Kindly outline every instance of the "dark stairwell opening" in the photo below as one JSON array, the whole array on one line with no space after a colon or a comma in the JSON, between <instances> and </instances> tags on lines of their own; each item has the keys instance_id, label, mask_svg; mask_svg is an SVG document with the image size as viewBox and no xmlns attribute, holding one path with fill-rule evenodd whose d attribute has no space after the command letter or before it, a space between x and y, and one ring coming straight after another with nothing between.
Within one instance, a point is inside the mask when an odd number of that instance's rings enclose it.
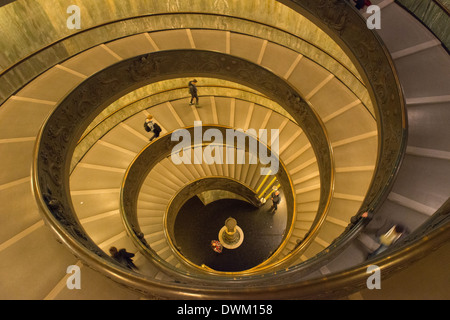
<instances>
[{"instance_id":1,"label":"dark stairwell opening","mask_svg":"<svg viewBox=\"0 0 450 320\"><path fill-rule=\"evenodd\" d=\"M237 272L246 270L256 266L264 261L280 246L286 227L286 211L284 197L275 213L270 211L271 201L267 201L264 205L258 208L245 201L237 199L221 199L211 202L206 205L196 195L186 202L179 212L175 221L174 234L178 249L190 261L199 266L204 265L217 271L232 272ZM234 249L223 248L221 253L215 252L211 246L211 240L218 240L218 234L228 217L236 219L238 225L243 231L244 239L241 245Z\"/></svg>"}]
</instances>

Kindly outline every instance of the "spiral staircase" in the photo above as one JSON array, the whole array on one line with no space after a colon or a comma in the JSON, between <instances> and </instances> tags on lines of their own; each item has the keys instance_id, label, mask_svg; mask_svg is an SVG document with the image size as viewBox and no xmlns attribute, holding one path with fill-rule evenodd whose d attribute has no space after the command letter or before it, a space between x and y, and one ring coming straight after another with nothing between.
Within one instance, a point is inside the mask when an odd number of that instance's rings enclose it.
<instances>
[{"instance_id":1,"label":"spiral staircase","mask_svg":"<svg viewBox=\"0 0 450 320\"><path fill-rule=\"evenodd\" d=\"M388 284L434 257L432 249L440 253L444 272L432 285L435 298L448 298L448 223L450 184L449 114L450 60L444 45L405 9L393 1L371 1L381 7L382 28L375 32L364 28L366 16L343 1L231 1L199 2L188 8L179 1L131 1L126 5L119 1L81 1L82 30L69 30L66 25L68 1L27 3L18 0L0 7L0 25L9 32L1 42L0 141L2 170L0 176L1 217L0 250L0 298L5 299L145 299L164 298L187 299L262 299L379 298L376 292L365 290L368 264L379 264ZM228 273L191 263L171 237L177 199L199 181L229 181L220 187L237 184L255 200L268 199L274 187L281 189L288 205L279 214L287 225L277 249L263 262L250 269ZM196 121L214 129L278 129L279 173L262 175L260 162L240 161L236 151L231 162L213 163L173 164L170 137L179 129L192 130ZM380 220L400 221L410 230L410 237L391 251L370 262L365 259L375 243L374 229ZM121 267L108 256L111 245L135 253L136 272ZM66 286L68 265L81 267L82 290L71 290ZM142 124L149 113L162 128L161 137L151 142ZM187 82L195 77L199 81L200 107L190 106ZM341 16L360 28L362 38L352 47ZM233 147L219 142L215 149L222 158ZM375 214L371 222L358 218L366 209ZM205 152L206 145L191 145L192 155ZM248 160L259 157L246 149L240 155ZM67 111L71 99L79 104L74 113ZM51 157L58 151L71 155L67 158ZM49 33L31 33L35 28ZM371 34L374 43L363 37ZM120 76L124 69L130 77Z\"/></svg>"}]
</instances>

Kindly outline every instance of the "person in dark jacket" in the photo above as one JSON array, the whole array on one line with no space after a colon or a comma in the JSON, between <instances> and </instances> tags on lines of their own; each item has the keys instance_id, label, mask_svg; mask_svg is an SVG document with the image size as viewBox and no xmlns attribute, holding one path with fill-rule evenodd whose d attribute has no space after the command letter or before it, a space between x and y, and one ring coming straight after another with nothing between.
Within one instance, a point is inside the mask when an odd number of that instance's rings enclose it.
<instances>
[{"instance_id":1,"label":"person in dark jacket","mask_svg":"<svg viewBox=\"0 0 450 320\"><path fill-rule=\"evenodd\" d=\"M272 195L271 197L272 203L272 207L271 205L270 211L271 211L275 212L277 209L277 207L281 200L280 193L279 191L275 191Z\"/></svg>"},{"instance_id":2,"label":"person in dark jacket","mask_svg":"<svg viewBox=\"0 0 450 320\"><path fill-rule=\"evenodd\" d=\"M138 270L137 266L136 266L131 258L136 256L132 253L127 252L124 248L119 250L115 247L114 246L109 249L109 251L111 255L116 261L132 270Z\"/></svg>"},{"instance_id":3,"label":"person in dark jacket","mask_svg":"<svg viewBox=\"0 0 450 320\"><path fill-rule=\"evenodd\" d=\"M197 82L196 78L188 83L189 88L189 92L191 96L190 105L193 105L194 103L194 99L196 100L195 105L198 106L199 100L198 95L198 91L196 86Z\"/></svg>"},{"instance_id":4,"label":"person in dark jacket","mask_svg":"<svg viewBox=\"0 0 450 320\"><path fill-rule=\"evenodd\" d=\"M160 134L162 130L160 126L155 122L153 121L153 117L152 115L148 115L147 119L145 121L144 126L146 131L149 132L153 132L153 136L149 139L150 142L159 137Z\"/></svg>"},{"instance_id":5,"label":"person in dark jacket","mask_svg":"<svg viewBox=\"0 0 450 320\"><path fill-rule=\"evenodd\" d=\"M355 4L356 2L355 6L358 10L362 9L366 5L366 1L364 0L354 0Z\"/></svg>"}]
</instances>

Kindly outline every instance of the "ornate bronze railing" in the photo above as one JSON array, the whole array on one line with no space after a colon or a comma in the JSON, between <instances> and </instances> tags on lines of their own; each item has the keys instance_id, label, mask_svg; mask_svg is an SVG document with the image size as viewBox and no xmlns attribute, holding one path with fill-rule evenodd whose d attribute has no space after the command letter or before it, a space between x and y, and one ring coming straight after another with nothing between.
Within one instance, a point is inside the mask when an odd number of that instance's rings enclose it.
<instances>
[{"instance_id":1,"label":"ornate bronze railing","mask_svg":"<svg viewBox=\"0 0 450 320\"><path fill-rule=\"evenodd\" d=\"M62 101L48 120L37 141L36 158L33 170L33 187L47 222L65 244L88 265L121 283L144 294L166 297L258 299L275 297L280 298L323 297L352 290L365 283L366 277L364 265L323 278L305 282L296 276L295 266L285 271L255 277L238 281L226 280L227 288L223 286L224 282L216 282L205 277L200 285L183 277L184 282L160 283L126 271L116 264L89 239L74 215L68 187L68 173L69 161L77 140L82 134L87 125L100 110L126 92L150 82L177 76L204 75L213 75L248 85L266 94L281 105L295 118L309 138L319 161L321 176L321 210L326 207L331 193L330 186L325 182L330 181L331 169L331 159L328 142L315 115L299 95L282 80L256 66L240 59L217 53L181 50L156 53L121 62L88 79ZM379 133L379 146L378 165L364 205L370 209L389 192L404 151L405 114L403 97L393 64L387 51L375 33L367 29L365 22L355 11L344 2L333 0L309 0L295 1L283 0L282 2L314 21L335 39L351 57L362 74L376 108ZM392 268L423 253L421 244L416 241L410 245L408 259L390 261L380 267ZM448 229L448 222L443 228L431 230L425 237L435 245L448 238L444 231ZM341 242L350 241L358 234L361 225L360 221L341 238ZM328 290L322 290L325 283Z\"/></svg>"},{"instance_id":2,"label":"ornate bronze railing","mask_svg":"<svg viewBox=\"0 0 450 320\"><path fill-rule=\"evenodd\" d=\"M308 42L296 35L272 25L266 24L257 20L252 20L241 17L232 17L227 15L214 13L180 13L172 12L163 14L146 14L105 22L88 28L84 28L68 34L63 33L51 43L34 51L27 52L25 56L18 58L10 65L0 71L0 105L22 88L55 65L63 63L72 56L76 55L100 45L128 36L132 36L153 31L148 29L148 25L152 25L152 22L145 23L141 22L147 19L162 20L166 15L168 20L178 21L177 16L185 14L194 16L198 21L200 17L211 17L218 21L224 21L228 19L236 20L237 24L249 22L260 26L250 28L255 30L265 28L272 31L267 32L268 37L279 32L285 35L279 38L292 38L291 42L304 42L319 52L323 53L324 57L329 58L335 63L343 68L343 74L336 77L349 86L344 80L348 75L358 83L358 89L363 87L361 79L341 61L339 56L333 56L313 43ZM314 58L315 62L327 69L326 61L318 61L316 54L309 57L308 53L301 52L305 57ZM202 26L200 30L221 30L224 26L220 24L210 28ZM239 30L233 32L240 34L246 34L242 28L235 28ZM174 30L182 27L172 27L170 28ZM354 87L350 89L358 94ZM62 30L54 30L56 34ZM160 30L166 30L166 25ZM33 68L29 68L30 64L33 64ZM258 36L250 35L257 38ZM131 26L123 26L129 24Z\"/></svg>"},{"instance_id":3,"label":"ornate bronze railing","mask_svg":"<svg viewBox=\"0 0 450 320\"><path fill-rule=\"evenodd\" d=\"M150 259L154 259L155 252L147 250L150 246L143 245L135 235L142 232L139 224L137 203L140 189L150 171L162 160L171 156L178 141L172 141L171 137L177 130L163 136L142 150L134 159L126 171L122 185L120 205L122 219L127 230L137 247L143 249L145 255ZM241 195L256 207L261 205L257 192L239 182L224 176L209 176L189 184L177 192L177 196L168 205L164 219L164 230L172 251L190 266L196 267L181 256L173 242L174 236L174 227L176 216L184 202L199 192L213 188L235 192L241 189ZM286 203L286 230L280 242L281 246L288 237L293 226L296 210L295 195L291 179L282 161L272 154L274 160L279 161L278 172L274 174L283 192ZM234 141L223 141L224 145L233 148L240 148L246 152L257 152L263 144L257 138L236 130L235 134L238 141L248 141L248 144L235 146ZM182 129L188 131L191 138L190 145L197 147L195 139L195 132L203 134L206 130L213 129L217 130L225 137L226 131L231 128L215 125L204 125L200 127L187 127ZM248 271L228 273L220 272L207 272L203 269L197 267L197 272L221 275L237 275L250 273ZM258 145L258 150L251 150L250 145ZM156 259L170 268L168 264L156 257ZM264 146L269 150L271 148Z\"/></svg>"},{"instance_id":4,"label":"ornate bronze railing","mask_svg":"<svg viewBox=\"0 0 450 320\"><path fill-rule=\"evenodd\" d=\"M398 0L394 1L415 17L425 26L441 41L444 48L449 52L450 46L450 10L441 0Z\"/></svg>"},{"instance_id":5,"label":"ornate bronze railing","mask_svg":"<svg viewBox=\"0 0 450 320\"><path fill-rule=\"evenodd\" d=\"M202 51L179 50L154 53L118 63L86 80L64 99L48 119L38 139L36 153L36 159L33 170L34 191L46 216L62 240L78 255L82 256L89 252L87 260L102 269L99 262L92 262L95 255L102 259L111 260L87 235L77 220L71 203L68 179L69 162L77 141L93 118L105 107L122 95L152 81L158 81L172 77L195 75L215 76L238 82L255 88L283 106L300 125L310 140L317 157L321 174L321 207L324 208L329 201L330 187L331 158L328 141L315 114L296 92L286 83L265 69L243 60L222 54Z\"/></svg>"}]
</instances>

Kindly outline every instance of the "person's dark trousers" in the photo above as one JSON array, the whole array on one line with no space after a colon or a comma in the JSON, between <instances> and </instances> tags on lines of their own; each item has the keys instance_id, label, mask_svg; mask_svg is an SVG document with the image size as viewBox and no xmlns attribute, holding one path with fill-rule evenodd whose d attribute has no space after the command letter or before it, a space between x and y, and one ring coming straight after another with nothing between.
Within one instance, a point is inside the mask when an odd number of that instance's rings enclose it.
<instances>
[{"instance_id":1,"label":"person's dark trousers","mask_svg":"<svg viewBox=\"0 0 450 320\"><path fill-rule=\"evenodd\" d=\"M155 132L152 138L150 138L150 142L151 141L159 137L160 133L161 132Z\"/></svg>"},{"instance_id":2,"label":"person's dark trousers","mask_svg":"<svg viewBox=\"0 0 450 320\"><path fill-rule=\"evenodd\" d=\"M190 104L193 104L194 98L196 100L196 104L200 103L199 102L199 99L197 95L192 95L191 98Z\"/></svg>"}]
</instances>

